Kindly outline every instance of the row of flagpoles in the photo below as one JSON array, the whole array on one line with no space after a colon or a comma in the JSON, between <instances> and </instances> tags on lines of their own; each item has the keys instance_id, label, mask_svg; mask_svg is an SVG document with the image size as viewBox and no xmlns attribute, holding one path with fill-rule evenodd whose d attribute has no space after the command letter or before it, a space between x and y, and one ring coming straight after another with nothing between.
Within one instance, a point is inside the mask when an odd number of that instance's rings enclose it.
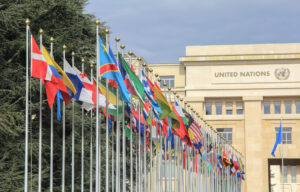
<instances>
[{"instance_id":1,"label":"row of flagpoles","mask_svg":"<svg viewBox=\"0 0 300 192\"><path fill-rule=\"evenodd\" d=\"M25 125L25 160L24 191L28 192L28 148L30 81L30 76L40 79L39 142L38 185L38 191L42 192L42 133L43 129L42 118L42 93L44 84L50 111L50 172L49 191L53 192L53 144L53 104L57 98L57 119L61 119L60 108L62 102L62 146L61 191L65 192L65 169L66 165L65 154L66 106L71 100L72 110L71 135L72 139L71 174L71 192L75 191L75 100L81 107L81 191L85 191L85 145L84 136L86 116L84 111L90 112L90 144L89 191L131 191L155 191L160 192L173 191L177 192L184 191L244 191L244 167L241 154L228 143L224 138L208 125L190 105L185 102L174 92L171 96L171 89L166 87L159 87L160 79L158 74L152 75L152 69L148 68L139 56L136 61L139 65L137 75L133 66L133 53L129 50L126 60L124 54L125 45L119 45L120 38L116 37L116 55L114 55L109 45L109 30L105 28L106 40L105 45L99 36L99 20L96 21L96 65L91 64L91 75L89 79L84 70L85 59L82 59L81 71L75 67L75 53L72 51L72 61L71 66L67 61L65 52L67 47L63 45L63 69L54 61L53 50L54 39L50 38L50 55L43 45L42 36L44 31L40 30L40 45L38 46L30 32L30 22L26 19L26 94ZM100 149L104 143L101 139L101 119L105 119L105 152ZM105 169L105 183L101 179L103 165ZM129 140L129 154L125 153L128 146L127 135ZM96 67L96 77L93 77L93 67ZM101 162L101 155L105 155L105 163ZM126 162L129 158L130 168L126 167ZM114 139L113 130L115 126L116 134ZM92 128L95 120L96 126ZM132 156L135 150L136 156ZM121 53L118 52L121 46Z\"/></svg>"}]
</instances>

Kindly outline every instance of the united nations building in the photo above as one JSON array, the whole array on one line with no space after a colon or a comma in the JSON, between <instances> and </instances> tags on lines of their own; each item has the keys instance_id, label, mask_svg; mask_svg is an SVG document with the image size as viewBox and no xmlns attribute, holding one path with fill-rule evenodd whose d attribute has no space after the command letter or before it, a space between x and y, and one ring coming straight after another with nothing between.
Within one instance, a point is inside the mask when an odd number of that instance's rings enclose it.
<instances>
[{"instance_id":1,"label":"united nations building","mask_svg":"<svg viewBox=\"0 0 300 192\"><path fill-rule=\"evenodd\" d=\"M245 169L245 191L252 192L282 191L283 186L285 192L293 192L300 191L300 90L300 44L267 44L233 45L191 46L187 46L185 56L179 57L179 63L155 64L150 65L154 72L160 74L161 84L165 83L175 91L200 114L202 118L218 132L222 134L232 145L244 155ZM279 144L274 157L270 154L274 145L281 120L282 120L282 145ZM284 160L282 168L282 156Z\"/></svg>"}]
</instances>

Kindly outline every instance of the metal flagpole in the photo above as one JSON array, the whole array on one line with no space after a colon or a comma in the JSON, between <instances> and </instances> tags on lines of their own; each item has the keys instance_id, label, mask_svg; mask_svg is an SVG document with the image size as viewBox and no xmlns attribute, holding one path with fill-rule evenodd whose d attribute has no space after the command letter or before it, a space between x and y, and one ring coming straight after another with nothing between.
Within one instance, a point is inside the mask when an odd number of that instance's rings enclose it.
<instances>
[{"instance_id":1,"label":"metal flagpole","mask_svg":"<svg viewBox=\"0 0 300 192\"><path fill-rule=\"evenodd\" d=\"M164 152L164 161L165 175L164 180L165 192L167 192L167 138L165 135L164 142L165 149ZM166 88L166 84L167 86L166 82L163 83L165 96L165 98L167 93Z\"/></svg>"},{"instance_id":2,"label":"metal flagpole","mask_svg":"<svg viewBox=\"0 0 300 192\"><path fill-rule=\"evenodd\" d=\"M108 154L109 150L109 119L108 120L109 116L108 101L108 90L109 92L108 85L108 79L106 79L106 179L105 191L108 192L109 188L109 152ZM106 39L106 47L108 50L109 44L109 29L107 28L105 29Z\"/></svg>"},{"instance_id":3,"label":"metal flagpole","mask_svg":"<svg viewBox=\"0 0 300 192\"><path fill-rule=\"evenodd\" d=\"M283 146L284 147L283 143L282 130L281 131L281 152L282 166L282 192L284 192L284 182L285 184L284 177L284 157L283 148L284 150ZM281 130L282 128L282 116L280 122Z\"/></svg>"},{"instance_id":4,"label":"metal flagpole","mask_svg":"<svg viewBox=\"0 0 300 192\"><path fill-rule=\"evenodd\" d=\"M119 91L117 88L117 106L116 123L117 134L116 135L116 154L116 191L119 192L120 190L120 132L119 115ZM117 58L117 64L119 67L119 58L118 54L119 50L119 43L120 39L121 38L117 37L114 39L116 40Z\"/></svg>"},{"instance_id":5,"label":"metal flagpole","mask_svg":"<svg viewBox=\"0 0 300 192\"><path fill-rule=\"evenodd\" d=\"M71 191L74 192L75 190L75 124L74 119L75 121L74 116L74 99L72 99L72 174L71 183L72 181L71 186ZM72 67L74 67L74 60L75 52L72 52Z\"/></svg>"},{"instance_id":6,"label":"metal flagpole","mask_svg":"<svg viewBox=\"0 0 300 192\"><path fill-rule=\"evenodd\" d=\"M144 141L144 159L143 157L144 165L144 191L146 192L147 188L147 174L146 159L147 161L146 154L147 150L146 135L146 120L144 117L144 127L143 131L144 139L143 137ZM145 70L146 65L145 61L142 65L142 70ZM141 77L140 80L142 81Z\"/></svg>"},{"instance_id":7,"label":"metal flagpole","mask_svg":"<svg viewBox=\"0 0 300 192\"><path fill-rule=\"evenodd\" d=\"M50 120L51 118L50 129L50 192L54 191L53 190L53 147L54 149L53 142L53 105L51 108L51 115ZM52 36L50 39L51 44L50 45L50 54L53 59L53 45L54 39Z\"/></svg>"},{"instance_id":8,"label":"metal flagpole","mask_svg":"<svg viewBox=\"0 0 300 192\"><path fill-rule=\"evenodd\" d=\"M168 165L169 169L169 192L172 192L172 156L171 151L172 153L171 149L172 147L171 140L168 141L169 145L169 150L168 148L169 154L169 167ZM169 101L171 104L171 89L172 88L168 87L168 93Z\"/></svg>"},{"instance_id":9,"label":"metal flagpole","mask_svg":"<svg viewBox=\"0 0 300 192\"><path fill-rule=\"evenodd\" d=\"M112 155L111 153L112 161L112 182L111 180L112 186L112 192L116 191L115 190L115 185L114 181L115 183L114 178L115 180L114 176L115 178L114 170L115 172L114 167L115 166L114 159L114 142L113 131L111 134L112 139L111 141L111 145ZM112 122L112 129L114 126L114 122Z\"/></svg>"},{"instance_id":10,"label":"metal flagpole","mask_svg":"<svg viewBox=\"0 0 300 192\"><path fill-rule=\"evenodd\" d=\"M41 192L42 178L42 101L42 79L40 79L40 95L39 112L39 156L38 165L39 163L38 172L38 191ZM40 36L40 49L42 52L42 42L43 30L41 29L39 30Z\"/></svg>"},{"instance_id":11,"label":"metal flagpole","mask_svg":"<svg viewBox=\"0 0 300 192\"><path fill-rule=\"evenodd\" d=\"M125 112L124 114L125 108L125 104L123 101L122 108L122 157L123 169L122 167L123 173L122 171L123 177L123 192L127 191L126 190L126 148L125 148L126 143L125 124ZM124 56L124 52L125 46L124 44L121 44L120 49L121 47L121 51L122 57Z\"/></svg>"},{"instance_id":12,"label":"metal flagpole","mask_svg":"<svg viewBox=\"0 0 300 192\"><path fill-rule=\"evenodd\" d=\"M141 148L140 143L141 145L141 109L140 102L138 102L138 108L139 118L138 116L139 120L138 133L139 140L138 144L139 162L139 176L138 174L139 182L139 192L141 192L141 184L142 186L141 180L142 176L141 175ZM139 66L138 65L139 75L139 79L141 79L141 57L136 58L138 59L138 64Z\"/></svg>"},{"instance_id":13,"label":"metal flagpole","mask_svg":"<svg viewBox=\"0 0 300 192\"><path fill-rule=\"evenodd\" d=\"M30 20L28 19L27 18L25 22L26 24L26 81L25 85L26 89L25 96L25 147L24 170L24 192L27 192L28 190L28 121L29 121L28 117L29 105L28 107L29 93L29 70L29 28Z\"/></svg>"},{"instance_id":14,"label":"metal flagpole","mask_svg":"<svg viewBox=\"0 0 300 192\"><path fill-rule=\"evenodd\" d=\"M130 123L130 192L133 192L133 167L132 163L133 159L132 148L133 147L132 144L132 123L131 119L132 117L132 113L130 113L130 121L129 119ZM132 51L130 51L128 52L130 65L132 64L132 55L133 55Z\"/></svg>"},{"instance_id":15,"label":"metal flagpole","mask_svg":"<svg viewBox=\"0 0 300 192\"><path fill-rule=\"evenodd\" d=\"M90 113L90 121L91 119L90 126L90 192L94 191L93 190L93 110L91 110ZM93 63L90 64L91 72L91 79L93 82L93 67L94 67Z\"/></svg>"},{"instance_id":16,"label":"metal flagpole","mask_svg":"<svg viewBox=\"0 0 300 192\"><path fill-rule=\"evenodd\" d=\"M82 127L81 132L82 130L81 136L82 134L81 149L81 192L85 191L84 190L84 109L82 105ZM84 65L85 61L83 57L82 59L82 75L84 72Z\"/></svg>"},{"instance_id":17,"label":"metal flagpole","mask_svg":"<svg viewBox=\"0 0 300 192\"><path fill-rule=\"evenodd\" d=\"M65 103L63 100L63 117L62 121L63 125L63 129L62 134L63 134L62 139L63 140L62 143L62 149L63 147L62 152L62 189L61 187L62 192L66 191L65 190ZM66 45L63 45L63 60L65 60L65 51L67 47Z\"/></svg>"},{"instance_id":18,"label":"metal flagpole","mask_svg":"<svg viewBox=\"0 0 300 192\"><path fill-rule=\"evenodd\" d=\"M140 103L138 103L138 108L139 118L138 116L139 120L138 134L139 140L138 144L139 156L139 177L138 175L139 179L139 192L141 192L141 176L142 178L141 173L141 146L140 148L141 140L141 110Z\"/></svg>"},{"instance_id":19,"label":"metal flagpole","mask_svg":"<svg viewBox=\"0 0 300 192\"><path fill-rule=\"evenodd\" d=\"M96 192L98 192L100 191L99 178L99 140L99 93L98 89L99 85L99 79L100 63L99 44L99 29L100 21L98 20L97 19L95 23L96 25L96 53L97 57L96 66L96 88L97 86L96 95Z\"/></svg>"},{"instance_id":20,"label":"metal flagpole","mask_svg":"<svg viewBox=\"0 0 300 192\"><path fill-rule=\"evenodd\" d=\"M177 192L178 190L176 186L177 182L177 177L178 179L177 174L178 176L177 168L177 164L176 164L178 160L177 155L177 137L175 137L174 140L174 151L175 149L174 154L174 191ZM176 103L176 94L178 94L174 91L173 93L174 97L174 103L176 106L175 101ZM179 95L177 95L178 99L179 97Z\"/></svg>"},{"instance_id":21,"label":"metal flagpole","mask_svg":"<svg viewBox=\"0 0 300 192\"><path fill-rule=\"evenodd\" d=\"M153 181L152 175L153 167L153 154L152 156L153 151L152 144L153 146L152 140L153 140L152 136L153 138L152 130L153 132L152 121L150 127L151 127L150 132L150 191L152 191ZM153 70L151 68L149 69L150 75L150 81L152 81L152 74ZM151 113L151 119L155 118L153 117L153 113Z\"/></svg>"}]
</instances>

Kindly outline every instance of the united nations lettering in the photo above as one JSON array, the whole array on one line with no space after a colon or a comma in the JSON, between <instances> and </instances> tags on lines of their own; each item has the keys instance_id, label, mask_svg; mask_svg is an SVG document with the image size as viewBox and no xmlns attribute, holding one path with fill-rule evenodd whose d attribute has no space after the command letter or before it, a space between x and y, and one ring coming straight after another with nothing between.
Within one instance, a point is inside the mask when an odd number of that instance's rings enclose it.
<instances>
[{"instance_id":1,"label":"united nations lettering","mask_svg":"<svg viewBox=\"0 0 300 192\"><path fill-rule=\"evenodd\" d=\"M283 67L275 69L275 77L279 80L284 80L288 79L288 78L290 74L290 70L288 68L284 68Z\"/></svg>"},{"instance_id":2,"label":"united nations lettering","mask_svg":"<svg viewBox=\"0 0 300 192\"><path fill-rule=\"evenodd\" d=\"M270 71L247 71L243 72L215 72L214 75L216 78L227 77L267 77L271 75Z\"/></svg>"}]
</instances>

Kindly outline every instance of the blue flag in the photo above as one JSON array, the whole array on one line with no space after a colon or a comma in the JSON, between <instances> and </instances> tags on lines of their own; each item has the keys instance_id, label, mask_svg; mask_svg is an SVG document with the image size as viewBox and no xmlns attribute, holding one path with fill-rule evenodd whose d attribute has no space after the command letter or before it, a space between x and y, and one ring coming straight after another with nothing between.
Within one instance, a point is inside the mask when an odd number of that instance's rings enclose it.
<instances>
[{"instance_id":1,"label":"blue flag","mask_svg":"<svg viewBox=\"0 0 300 192\"><path fill-rule=\"evenodd\" d=\"M112 58L113 55L111 49L107 50L100 37L99 36L99 42L100 70L100 76L105 78L108 79L114 80L117 84L119 89L122 100L123 101L127 103L130 103L129 93L123 79L117 66L114 58Z\"/></svg>"},{"instance_id":2,"label":"blue flag","mask_svg":"<svg viewBox=\"0 0 300 192\"><path fill-rule=\"evenodd\" d=\"M274 153L276 149L278 144L281 143L282 139L282 123L280 120L280 125L278 133L276 139L273 149L271 153L272 156L275 157L275 153Z\"/></svg>"},{"instance_id":3,"label":"blue flag","mask_svg":"<svg viewBox=\"0 0 300 192\"><path fill-rule=\"evenodd\" d=\"M60 91L58 89L57 91L57 120L59 120L60 122L61 118L61 103L63 102L63 98Z\"/></svg>"}]
</instances>

